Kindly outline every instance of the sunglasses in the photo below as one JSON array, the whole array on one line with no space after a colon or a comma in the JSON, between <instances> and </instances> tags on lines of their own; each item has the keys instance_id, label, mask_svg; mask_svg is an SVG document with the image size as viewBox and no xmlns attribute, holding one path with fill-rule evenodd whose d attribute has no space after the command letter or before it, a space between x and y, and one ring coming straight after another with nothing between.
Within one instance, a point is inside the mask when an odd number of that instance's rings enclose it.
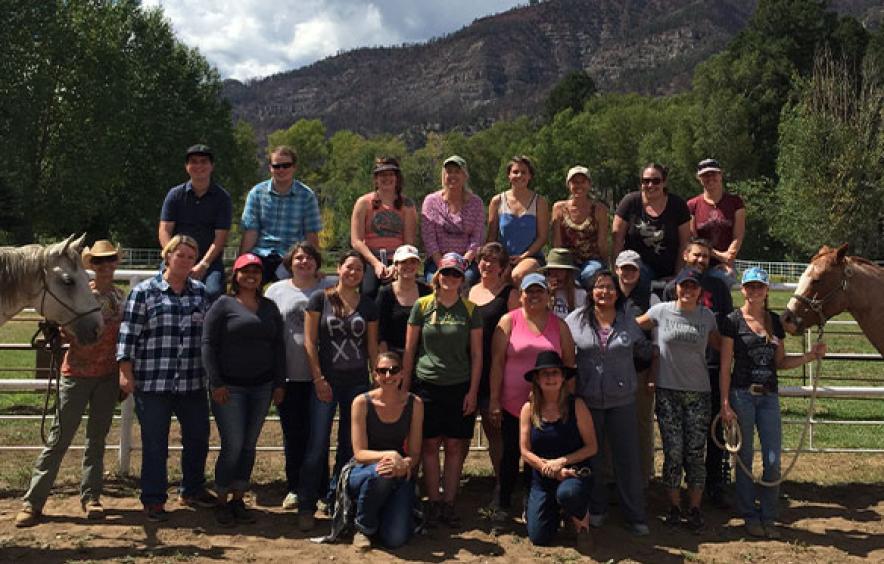
<instances>
[{"instance_id":1,"label":"sunglasses","mask_svg":"<svg viewBox=\"0 0 884 564\"><path fill-rule=\"evenodd\" d=\"M658 185L662 183L663 179L659 177L651 177L647 178L641 178L641 184L644 185Z\"/></svg>"},{"instance_id":2,"label":"sunglasses","mask_svg":"<svg viewBox=\"0 0 884 564\"><path fill-rule=\"evenodd\" d=\"M458 270L454 269L444 269L439 272L441 276L461 278L465 275Z\"/></svg>"},{"instance_id":3,"label":"sunglasses","mask_svg":"<svg viewBox=\"0 0 884 564\"><path fill-rule=\"evenodd\" d=\"M92 257L90 261L92 265L98 265L114 263L118 260L118 255L112 255L110 256L96 257Z\"/></svg>"},{"instance_id":4,"label":"sunglasses","mask_svg":"<svg viewBox=\"0 0 884 564\"><path fill-rule=\"evenodd\" d=\"M281 163L272 163L271 162L270 167L275 170L284 169L288 169L294 166L294 162L283 162Z\"/></svg>"},{"instance_id":5,"label":"sunglasses","mask_svg":"<svg viewBox=\"0 0 884 564\"><path fill-rule=\"evenodd\" d=\"M399 374L401 370L401 366L394 366L392 367L379 367L375 369L375 372L381 375L394 375Z\"/></svg>"}]
</instances>

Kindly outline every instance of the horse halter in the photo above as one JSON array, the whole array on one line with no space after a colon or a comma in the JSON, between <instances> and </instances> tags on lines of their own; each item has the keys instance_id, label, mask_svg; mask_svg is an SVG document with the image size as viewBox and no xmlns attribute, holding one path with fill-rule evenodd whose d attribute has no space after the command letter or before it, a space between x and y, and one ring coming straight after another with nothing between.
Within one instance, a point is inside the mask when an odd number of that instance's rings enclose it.
<instances>
[{"instance_id":1,"label":"horse halter","mask_svg":"<svg viewBox=\"0 0 884 564\"><path fill-rule=\"evenodd\" d=\"M818 316L820 332L830 318L822 313L824 305L840 291L846 292L849 278L853 275L853 271L849 266L845 266L842 272L842 276L840 282L822 298L809 298L797 293L791 296L804 305Z\"/></svg>"},{"instance_id":2,"label":"horse halter","mask_svg":"<svg viewBox=\"0 0 884 564\"><path fill-rule=\"evenodd\" d=\"M49 286L47 279L47 272L45 267L41 269L41 283L43 290L43 294L41 301L40 313L44 315L46 298L47 294L50 296L64 308L74 315L72 318L65 322L53 322L62 327L67 326L84 317L93 313L102 311L99 305L83 312L79 312L61 299Z\"/></svg>"}]
</instances>

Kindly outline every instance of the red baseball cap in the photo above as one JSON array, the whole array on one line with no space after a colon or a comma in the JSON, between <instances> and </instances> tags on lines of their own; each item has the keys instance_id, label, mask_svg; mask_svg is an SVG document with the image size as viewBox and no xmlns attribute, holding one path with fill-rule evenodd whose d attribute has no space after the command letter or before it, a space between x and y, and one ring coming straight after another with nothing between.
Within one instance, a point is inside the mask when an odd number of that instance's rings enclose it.
<instances>
[{"instance_id":1,"label":"red baseball cap","mask_svg":"<svg viewBox=\"0 0 884 564\"><path fill-rule=\"evenodd\" d=\"M258 256L254 254L250 253L245 253L237 258L234 264L233 269L233 273L241 269L251 265L258 265L263 271L263 264Z\"/></svg>"}]
</instances>

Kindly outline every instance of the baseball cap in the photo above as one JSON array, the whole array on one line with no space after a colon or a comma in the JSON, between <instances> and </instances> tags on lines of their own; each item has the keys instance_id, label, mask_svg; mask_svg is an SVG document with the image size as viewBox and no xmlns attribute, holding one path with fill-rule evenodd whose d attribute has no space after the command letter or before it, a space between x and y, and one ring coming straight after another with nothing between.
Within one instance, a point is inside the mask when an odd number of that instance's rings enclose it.
<instances>
[{"instance_id":1,"label":"baseball cap","mask_svg":"<svg viewBox=\"0 0 884 564\"><path fill-rule=\"evenodd\" d=\"M521 290L525 290L534 285L539 285L545 289L548 289L548 285L545 277L541 274L535 272L527 275L523 278L520 287Z\"/></svg>"},{"instance_id":2,"label":"baseball cap","mask_svg":"<svg viewBox=\"0 0 884 564\"><path fill-rule=\"evenodd\" d=\"M617 257L615 261L615 267L621 267L627 265L631 265L637 268L641 268L642 261L640 256L635 250L623 250Z\"/></svg>"},{"instance_id":3,"label":"baseball cap","mask_svg":"<svg viewBox=\"0 0 884 564\"><path fill-rule=\"evenodd\" d=\"M185 161L191 156L195 155L199 155L208 157L213 163L214 159L214 155L210 147L204 144L196 144L189 147L186 152Z\"/></svg>"},{"instance_id":4,"label":"baseball cap","mask_svg":"<svg viewBox=\"0 0 884 564\"><path fill-rule=\"evenodd\" d=\"M769 286L769 277L766 271L759 267L751 267L744 271L742 276L741 285L744 285L751 282L758 282L764 284L765 286Z\"/></svg>"},{"instance_id":5,"label":"baseball cap","mask_svg":"<svg viewBox=\"0 0 884 564\"><path fill-rule=\"evenodd\" d=\"M415 259L420 260L420 257L418 251L415 246L409 245L400 245L396 250L393 256L393 263L397 263L402 262L409 259Z\"/></svg>"},{"instance_id":6,"label":"baseball cap","mask_svg":"<svg viewBox=\"0 0 884 564\"><path fill-rule=\"evenodd\" d=\"M443 167L448 165L453 164L465 170L466 170L467 166L466 160L462 157L458 155L452 155L447 158L443 163Z\"/></svg>"},{"instance_id":7,"label":"baseball cap","mask_svg":"<svg viewBox=\"0 0 884 564\"><path fill-rule=\"evenodd\" d=\"M699 162L697 166L697 176L702 175L708 172L721 172L721 167L718 161L714 159L704 159Z\"/></svg>"},{"instance_id":8,"label":"baseball cap","mask_svg":"<svg viewBox=\"0 0 884 564\"><path fill-rule=\"evenodd\" d=\"M687 281L692 281L698 285L701 285L702 275L698 270L691 268L683 268L675 278L675 284L679 285Z\"/></svg>"},{"instance_id":9,"label":"baseball cap","mask_svg":"<svg viewBox=\"0 0 884 564\"><path fill-rule=\"evenodd\" d=\"M581 165L577 165L569 169L566 178L566 185L576 174L582 174L587 177L587 179L591 180L589 169L586 167Z\"/></svg>"},{"instance_id":10,"label":"baseball cap","mask_svg":"<svg viewBox=\"0 0 884 564\"><path fill-rule=\"evenodd\" d=\"M440 272L445 269L454 269L463 274L465 273L467 266L466 261L459 253L451 252L444 254L437 268Z\"/></svg>"},{"instance_id":11,"label":"baseball cap","mask_svg":"<svg viewBox=\"0 0 884 564\"><path fill-rule=\"evenodd\" d=\"M241 269L251 265L257 265L263 269L263 264L258 256L251 253L245 253L237 258L234 264L233 269L233 273Z\"/></svg>"}]
</instances>

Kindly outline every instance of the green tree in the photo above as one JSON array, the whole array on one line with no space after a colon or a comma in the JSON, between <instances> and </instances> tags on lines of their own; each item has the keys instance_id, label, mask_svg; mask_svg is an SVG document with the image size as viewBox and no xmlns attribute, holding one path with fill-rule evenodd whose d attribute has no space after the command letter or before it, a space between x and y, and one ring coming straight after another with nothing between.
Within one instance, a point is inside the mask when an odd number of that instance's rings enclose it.
<instances>
[{"instance_id":1,"label":"green tree","mask_svg":"<svg viewBox=\"0 0 884 564\"><path fill-rule=\"evenodd\" d=\"M585 102L597 93L597 88L592 78L584 70L569 72L556 84L550 92L545 103L545 114L548 119L554 118L556 114L566 109L570 109L579 113L583 108Z\"/></svg>"},{"instance_id":2,"label":"green tree","mask_svg":"<svg viewBox=\"0 0 884 564\"><path fill-rule=\"evenodd\" d=\"M329 145L325 126L320 119L301 119L285 130L278 130L269 134L267 152L277 145L288 145L295 149L298 156L298 169L297 176L309 186L320 183L323 178L323 168L329 155Z\"/></svg>"}]
</instances>

